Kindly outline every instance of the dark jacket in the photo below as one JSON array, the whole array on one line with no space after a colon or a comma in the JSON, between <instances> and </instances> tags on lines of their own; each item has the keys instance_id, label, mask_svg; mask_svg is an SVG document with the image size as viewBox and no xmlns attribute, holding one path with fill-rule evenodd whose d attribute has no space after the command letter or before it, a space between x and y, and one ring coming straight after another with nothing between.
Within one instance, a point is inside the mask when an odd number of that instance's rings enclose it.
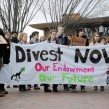
<instances>
[{"instance_id":1,"label":"dark jacket","mask_svg":"<svg viewBox=\"0 0 109 109\"><path fill-rule=\"evenodd\" d=\"M0 44L0 57L3 61L3 64L8 64L10 60L9 61L10 57L10 44L9 40L4 39L6 40L8 44ZM5 36L5 35L2 29L0 27L0 36L1 34L4 38Z\"/></svg>"},{"instance_id":2,"label":"dark jacket","mask_svg":"<svg viewBox=\"0 0 109 109\"><path fill-rule=\"evenodd\" d=\"M20 41L16 38L18 37L12 37L11 42L16 43L18 43Z\"/></svg>"},{"instance_id":3,"label":"dark jacket","mask_svg":"<svg viewBox=\"0 0 109 109\"><path fill-rule=\"evenodd\" d=\"M2 59L2 47L0 43L0 71L3 64Z\"/></svg>"},{"instance_id":4,"label":"dark jacket","mask_svg":"<svg viewBox=\"0 0 109 109\"><path fill-rule=\"evenodd\" d=\"M0 58L2 58L2 51L3 47L2 49L2 44L0 44Z\"/></svg>"},{"instance_id":5,"label":"dark jacket","mask_svg":"<svg viewBox=\"0 0 109 109\"><path fill-rule=\"evenodd\" d=\"M10 41L5 39L6 40L8 44L6 44L2 45L2 49L3 51L2 52L3 64L9 64L10 60Z\"/></svg>"},{"instance_id":6,"label":"dark jacket","mask_svg":"<svg viewBox=\"0 0 109 109\"><path fill-rule=\"evenodd\" d=\"M0 58L2 58L3 45L4 44L0 44ZM0 35L4 37L5 35L2 29L0 27Z\"/></svg>"},{"instance_id":7,"label":"dark jacket","mask_svg":"<svg viewBox=\"0 0 109 109\"><path fill-rule=\"evenodd\" d=\"M68 37L66 36L58 36L57 38L56 36L57 44L68 45Z\"/></svg>"},{"instance_id":8,"label":"dark jacket","mask_svg":"<svg viewBox=\"0 0 109 109\"><path fill-rule=\"evenodd\" d=\"M86 45L84 46L89 46L89 38L88 40L87 36L83 35L82 38L86 39Z\"/></svg>"}]
</instances>

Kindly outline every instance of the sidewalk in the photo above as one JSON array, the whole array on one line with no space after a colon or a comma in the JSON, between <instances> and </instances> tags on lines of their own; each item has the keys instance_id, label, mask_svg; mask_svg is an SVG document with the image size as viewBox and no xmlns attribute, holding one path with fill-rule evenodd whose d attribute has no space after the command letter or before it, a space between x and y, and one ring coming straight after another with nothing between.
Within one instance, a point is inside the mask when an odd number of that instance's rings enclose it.
<instances>
[{"instance_id":1,"label":"sidewalk","mask_svg":"<svg viewBox=\"0 0 109 109\"><path fill-rule=\"evenodd\" d=\"M11 88L6 90L9 91L9 94L4 97L0 97L0 109L108 109L109 107L109 87L106 87L104 92L97 91L93 91L93 87L86 87L87 92L85 93L81 93L79 87L77 87L77 92L74 92L76 93L70 91L68 92L63 91L63 87L61 86L58 87L59 92L57 93L51 92L53 93L45 93L43 92L43 88L41 85L41 90L36 90L32 89L31 91L24 92L20 92L19 93L18 88ZM53 88L51 87L50 87L51 89Z\"/></svg>"}]
</instances>

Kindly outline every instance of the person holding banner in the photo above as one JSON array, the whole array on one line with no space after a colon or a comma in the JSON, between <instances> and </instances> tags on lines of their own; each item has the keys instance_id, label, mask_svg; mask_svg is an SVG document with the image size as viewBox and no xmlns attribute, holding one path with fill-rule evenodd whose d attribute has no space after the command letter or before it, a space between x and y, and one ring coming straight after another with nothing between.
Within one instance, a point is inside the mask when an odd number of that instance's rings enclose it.
<instances>
[{"instance_id":1,"label":"person holding banner","mask_svg":"<svg viewBox=\"0 0 109 109\"><path fill-rule=\"evenodd\" d=\"M11 34L11 42L14 43L18 43L19 41L17 35L18 37L18 33L16 31L12 31ZM13 85L14 88L18 88L20 86L16 85ZM9 86L6 87L9 88Z\"/></svg>"},{"instance_id":2,"label":"person holding banner","mask_svg":"<svg viewBox=\"0 0 109 109\"><path fill-rule=\"evenodd\" d=\"M80 38L82 38L86 39L86 43L85 46L89 46L89 40L85 34L85 30L83 29L79 29L78 34ZM81 85L81 92L86 92L85 87L86 86Z\"/></svg>"},{"instance_id":3,"label":"person holding banner","mask_svg":"<svg viewBox=\"0 0 109 109\"><path fill-rule=\"evenodd\" d=\"M86 39L86 41L85 46L89 46L89 41L86 35L85 34L85 30L82 28L80 28L77 33L78 33L77 36L78 37ZM86 92L85 88L86 87L82 85L80 86L81 88L81 92ZM76 85L73 84L72 87L72 92L75 92L76 90Z\"/></svg>"},{"instance_id":4,"label":"person holding banner","mask_svg":"<svg viewBox=\"0 0 109 109\"><path fill-rule=\"evenodd\" d=\"M10 43L9 39L10 41L10 36L7 36L6 38L5 34L4 34L2 29L0 27L0 35L2 35L6 41L8 43L6 44L0 44L0 57L2 61L1 60L0 65L1 68L4 64L5 65L9 64L10 60L9 61L10 57ZM0 84L0 96L4 96L5 94L9 94L8 93L5 89L5 84L1 83ZM1 61L2 62L2 66L1 63ZM1 69L0 68L0 70L1 70Z\"/></svg>"},{"instance_id":5,"label":"person holding banner","mask_svg":"<svg viewBox=\"0 0 109 109\"><path fill-rule=\"evenodd\" d=\"M11 34L8 32L6 32L5 35L5 39L7 39L10 44L11 37ZM10 85L7 85L7 88L10 88Z\"/></svg>"},{"instance_id":6,"label":"person holding banner","mask_svg":"<svg viewBox=\"0 0 109 109\"><path fill-rule=\"evenodd\" d=\"M68 37L64 35L64 31L65 27L61 24L59 26L58 24L57 30L57 34L56 41L57 39L57 44L66 45L68 45ZM68 84L64 84L63 87L64 85L64 89L65 91L69 91L69 89Z\"/></svg>"},{"instance_id":7,"label":"person holding banner","mask_svg":"<svg viewBox=\"0 0 109 109\"><path fill-rule=\"evenodd\" d=\"M1 71L2 66L3 68L2 55L3 45L1 43L0 45L0 73ZM5 95L6 94L2 93L1 88L2 90L3 85L4 84L0 83L0 97L4 97ZM0 28L0 35L3 36L4 36L3 30Z\"/></svg>"},{"instance_id":8,"label":"person holding banner","mask_svg":"<svg viewBox=\"0 0 109 109\"><path fill-rule=\"evenodd\" d=\"M53 91L49 89L49 84L41 84L41 86L44 86L44 92L51 92ZM46 36L41 36L39 40L40 42L44 42L46 40L45 37Z\"/></svg>"},{"instance_id":9,"label":"person holding banner","mask_svg":"<svg viewBox=\"0 0 109 109\"><path fill-rule=\"evenodd\" d=\"M58 43L56 39L57 31L55 30L51 30L50 32L50 36L47 40L48 43L53 43L57 44ZM57 88L58 84L53 84L53 92L58 92Z\"/></svg>"},{"instance_id":10,"label":"person holding banner","mask_svg":"<svg viewBox=\"0 0 109 109\"><path fill-rule=\"evenodd\" d=\"M32 34L30 35L30 39L29 44L34 44L39 42L39 32L37 31L36 31L32 32ZM38 84L34 84L34 89L40 90L40 87L38 87ZM31 85L28 85L28 89L31 88Z\"/></svg>"},{"instance_id":11,"label":"person holding banner","mask_svg":"<svg viewBox=\"0 0 109 109\"><path fill-rule=\"evenodd\" d=\"M1 73L1 69L3 65L2 58L2 54L1 56L2 52L2 48L0 43L0 71ZM5 95L6 94L2 93L1 89L3 85L0 83L0 97L4 97Z\"/></svg>"},{"instance_id":12,"label":"person holding banner","mask_svg":"<svg viewBox=\"0 0 109 109\"><path fill-rule=\"evenodd\" d=\"M96 46L103 45L105 44L101 43L101 39L99 33L97 32L95 32L92 38L92 42L88 45L91 46ZM100 91L104 91L104 86L100 86ZM98 88L97 86L94 86L94 89L95 91L99 89Z\"/></svg>"},{"instance_id":13,"label":"person holding banner","mask_svg":"<svg viewBox=\"0 0 109 109\"><path fill-rule=\"evenodd\" d=\"M19 34L19 42L20 40L19 44L25 44L26 46L27 42L27 33L22 32L22 33ZM26 85L22 85L24 84L20 85L19 86L19 91L26 91L27 89L26 90Z\"/></svg>"}]
</instances>

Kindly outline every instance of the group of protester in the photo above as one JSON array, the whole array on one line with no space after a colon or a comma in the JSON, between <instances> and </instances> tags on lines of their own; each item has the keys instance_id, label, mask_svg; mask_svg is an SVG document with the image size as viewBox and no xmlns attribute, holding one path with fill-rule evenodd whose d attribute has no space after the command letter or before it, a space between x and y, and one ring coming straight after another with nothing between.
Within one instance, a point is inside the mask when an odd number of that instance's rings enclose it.
<instances>
[{"instance_id":1,"label":"group of protester","mask_svg":"<svg viewBox=\"0 0 109 109\"><path fill-rule=\"evenodd\" d=\"M0 35L2 35L5 39L7 42L7 44L0 44L0 69L3 65L4 64L9 64L10 60L10 44L11 42L16 43L27 45L28 44L32 44L39 43L45 41L49 42L47 43L52 43L66 45L66 46L70 45L72 46L70 42L71 42L71 39L72 35L66 36L64 33L64 29L66 28L62 25L58 25L57 30L54 30L54 29L50 31L50 35L47 40L44 36L41 36L39 39L39 32L35 31L30 35L30 40L31 41L27 42L27 37L28 37L27 33L23 32L18 34L18 33L14 31L10 33L8 32L4 33L1 28L0 31ZM86 35L85 34L85 30L83 29L79 29L77 33L77 37L85 38L86 40L86 46L92 46L105 45L109 43L105 38L101 38L98 32L95 32L92 38L92 42L91 39L89 42L89 37L88 39ZM17 86L17 85L12 86L15 87L19 87L19 91L26 91L31 89L32 88L31 84L26 85L28 86L22 84L22 85ZM5 89L5 85L2 83L0 83L0 97L2 97L6 94L8 94L8 93ZM69 88L73 88L72 89L72 91L75 92L76 90L76 85L74 84L70 85L70 87L69 86L68 84L64 84L63 86L65 91L69 91ZM52 92L52 90L49 89L49 84L43 84L44 88L44 91L47 92ZM58 92L58 84L53 84L53 88L53 92ZM39 88L38 84L34 84L34 89L40 90L40 86ZM82 92L83 92L87 91L85 90L85 86L80 86ZM104 87L102 85L100 88L101 91L104 91ZM96 86L94 86L94 90L98 90L98 87ZM8 85L7 87L9 88L10 86ZM90 42L92 43L89 43Z\"/></svg>"}]
</instances>

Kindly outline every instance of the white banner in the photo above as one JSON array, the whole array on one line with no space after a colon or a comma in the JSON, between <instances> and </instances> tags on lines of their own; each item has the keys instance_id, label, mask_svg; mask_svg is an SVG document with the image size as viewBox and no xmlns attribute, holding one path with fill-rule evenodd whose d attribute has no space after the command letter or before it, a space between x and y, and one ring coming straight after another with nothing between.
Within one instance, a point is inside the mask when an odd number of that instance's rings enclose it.
<instances>
[{"instance_id":1,"label":"white banner","mask_svg":"<svg viewBox=\"0 0 109 109\"><path fill-rule=\"evenodd\" d=\"M42 42L42 43L28 45L16 44L11 44L11 56L10 60L11 60L9 69L7 71L3 66L3 68L0 72L0 82L8 83L13 84L40 84L44 83L51 84L73 84L91 86L105 86L109 84L109 47L108 45L96 46L85 47L79 46L66 46L54 44L51 44L46 42Z\"/></svg>"}]
</instances>

